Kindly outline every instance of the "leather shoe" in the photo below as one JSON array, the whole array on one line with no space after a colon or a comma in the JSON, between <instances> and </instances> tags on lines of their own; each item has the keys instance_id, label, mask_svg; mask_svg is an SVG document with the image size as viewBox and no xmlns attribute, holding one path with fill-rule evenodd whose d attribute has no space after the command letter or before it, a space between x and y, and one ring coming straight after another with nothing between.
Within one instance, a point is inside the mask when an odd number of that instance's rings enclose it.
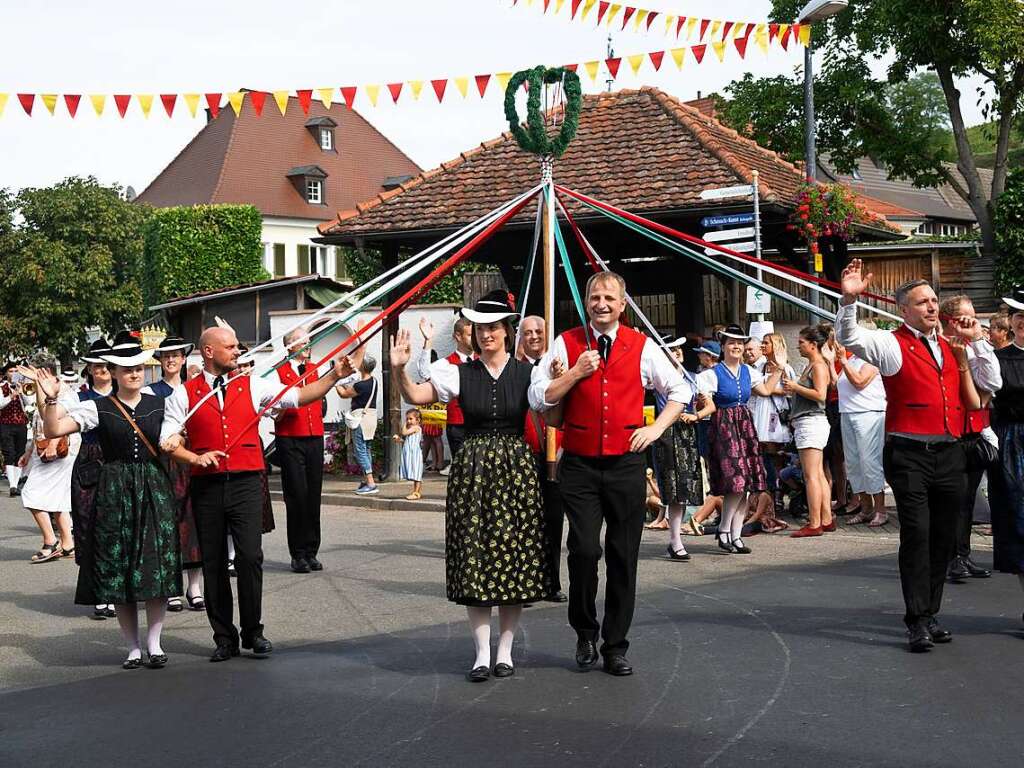
<instances>
[{"instance_id":1,"label":"leather shoe","mask_svg":"<svg viewBox=\"0 0 1024 768\"><path fill-rule=\"evenodd\" d=\"M230 658L239 656L240 651L237 646L219 645L218 644L210 658L210 662L220 662L229 660Z\"/></svg>"},{"instance_id":2,"label":"leather shoe","mask_svg":"<svg viewBox=\"0 0 1024 768\"><path fill-rule=\"evenodd\" d=\"M992 575L990 570L982 568L973 562L969 556L960 558L961 564L967 571L972 578L988 578Z\"/></svg>"},{"instance_id":3,"label":"leather shoe","mask_svg":"<svg viewBox=\"0 0 1024 768\"><path fill-rule=\"evenodd\" d=\"M490 669L486 666L480 666L474 668L467 673L467 681L475 683L484 682L490 678Z\"/></svg>"},{"instance_id":4,"label":"leather shoe","mask_svg":"<svg viewBox=\"0 0 1024 768\"><path fill-rule=\"evenodd\" d=\"M291 570L296 573L309 573L311 569L308 561L304 558L293 558L291 561Z\"/></svg>"},{"instance_id":5,"label":"leather shoe","mask_svg":"<svg viewBox=\"0 0 1024 768\"><path fill-rule=\"evenodd\" d=\"M506 678L514 675L514 666L504 663L499 663L494 666L493 674L495 678Z\"/></svg>"},{"instance_id":6,"label":"leather shoe","mask_svg":"<svg viewBox=\"0 0 1024 768\"><path fill-rule=\"evenodd\" d=\"M579 639L577 643L575 658L577 665L582 669L588 669L594 666L597 662L599 657L596 644L593 640L583 639Z\"/></svg>"},{"instance_id":7,"label":"leather shoe","mask_svg":"<svg viewBox=\"0 0 1024 768\"><path fill-rule=\"evenodd\" d=\"M323 565L315 556L311 556L306 559L310 571L323 571Z\"/></svg>"},{"instance_id":8,"label":"leather shoe","mask_svg":"<svg viewBox=\"0 0 1024 768\"><path fill-rule=\"evenodd\" d=\"M934 645L932 638L926 627L922 622L913 626L908 629L908 644L910 652L920 653L929 651Z\"/></svg>"},{"instance_id":9,"label":"leather shoe","mask_svg":"<svg viewBox=\"0 0 1024 768\"><path fill-rule=\"evenodd\" d=\"M969 571L965 566L962 559L958 557L953 560L948 568L947 575L949 579L952 583L964 583L970 575Z\"/></svg>"},{"instance_id":10,"label":"leather shoe","mask_svg":"<svg viewBox=\"0 0 1024 768\"><path fill-rule=\"evenodd\" d=\"M615 676L628 676L633 674L633 669L624 656L619 655L605 657L603 667L605 672Z\"/></svg>"},{"instance_id":11,"label":"leather shoe","mask_svg":"<svg viewBox=\"0 0 1024 768\"><path fill-rule=\"evenodd\" d=\"M926 629L931 638L934 643L949 643L952 639L952 633L940 625L936 619L933 617L926 622Z\"/></svg>"},{"instance_id":12,"label":"leather shoe","mask_svg":"<svg viewBox=\"0 0 1024 768\"><path fill-rule=\"evenodd\" d=\"M261 633L252 637L248 640L242 640L241 647L252 651L254 656L265 656L271 654L273 650L273 646L271 642L265 638Z\"/></svg>"},{"instance_id":13,"label":"leather shoe","mask_svg":"<svg viewBox=\"0 0 1024 768\"><path fill-rule=\"evenodd\" d=\"M548 602L559 603L564 603L568 601L567 596L560 589L544 599Z\"/></svg>"}]
</instances>

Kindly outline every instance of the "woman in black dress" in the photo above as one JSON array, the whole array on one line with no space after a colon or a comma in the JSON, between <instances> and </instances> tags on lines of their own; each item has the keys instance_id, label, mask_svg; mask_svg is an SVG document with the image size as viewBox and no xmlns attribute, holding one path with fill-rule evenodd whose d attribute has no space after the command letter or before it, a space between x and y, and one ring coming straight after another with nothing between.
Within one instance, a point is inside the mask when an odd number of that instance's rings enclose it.
<instances>
[{"instance_id":1,"label":"woman in black dress","mask_svg":"<svg viewBox=\"0 0 1024 768\"><path fill-rule=\"evenodd\" d=\"M448 483L445 542L447 599L466 607L477 653L467 679L479 683L491 677L490 620L492 607L498 606L500 633L493 676L506 677L513 675L512 644L524 604L544 600L552 591L551 564L547 561L541 495L535 460L523 438L532 366L511 356L515 341L511 320L518 317L504 292L495 290L461 314L473 323L473 346L480 359L456 366L442 359L431 365L431 380L414 385L405 368L410 359L410 332L401 330L391 344L391 362L406 401L417 406L458 398L465 415L467 440L454 458Z\"/></svg>"},{"instance_id":2,"label":"woman in black dress","mask_svg":"<svg viewBox=\"0 0 1024 768\"><path fill-rule=\"evenodd\" d=\"M66 413L56 402L60 382L46 371L35 371L35 378L44 396L44 433L51 439L81 431L96 430L104 457L95 495L95 517L89 550L94 554L89 569L80 569L79 579L88 579L96 602L113 603L129 651L122 668L135 669L143 665L136 603L146 602L148 666L158 669L168 662L161 645L161 635L168 597L181 594L181 566L177 519L177 505L168 475L159 462L158 444L163 415L164 399L140 392L144 385L144 363L153 355L127 334L119 334L109 353L102 356L119 386L115 395L79 403ZM176 460L195 465L213 465L223 453L211 452L198 456L180 447L173 455Z\"/></svg>"}]
</instances>

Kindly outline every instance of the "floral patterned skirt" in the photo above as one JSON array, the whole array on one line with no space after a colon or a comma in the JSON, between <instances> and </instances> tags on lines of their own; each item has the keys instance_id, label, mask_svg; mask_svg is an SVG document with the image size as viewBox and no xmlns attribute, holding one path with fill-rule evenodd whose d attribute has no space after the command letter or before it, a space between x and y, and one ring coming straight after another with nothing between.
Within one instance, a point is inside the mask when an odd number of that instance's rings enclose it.
<instances>
[{"instance_id":1,"label":"floral patterned skirt","mask_svg":"<svg viewBox=\"0 0 1024 768\"><path fill-rule=\"evenodd\" d=\"M448 599L461 605L476 606L514 605L542 600L551 593L552 583L546 549L540 488L535 460L521 436L486 434L470 436L454 459L448 483L445 538L446 570L446 590Z\"/></svg>"},{"instance_id":2,"label":"floral patterned skirt","mask_svg":"<svg viewBox=\"0 0 1024 768\"><path fill-rule=\"evenodd\" d=\"M766 472L762 461L759 442L750 412L745 405L717 409L711 417L708 434L709 438L708 470L711 494L718 495L755 492L767 489Z\"/></svg>"},{"instance_id":3,"label":"floral patterned skirt","mask_svg":"<svg viewBox=\"0 0 1024 768\"><path fill-rule=\"evenodd\" d=\"M93 556L92 569L80 568L79 579L89 579L93 598L88 602L122 604L182 595L181 562L178 523L178 508L170 481L162 468L154 462L134 463L115 461L105 463L101 469L95 501L91 548Z\"/></svg>"},{"instance_id":4,"label":"floral patterned skirt","mask_svg":"<svg viewBox=\"0 0 1024 768\"><path fill-rule=\"evenodd\" d=\"M689 505L700 506L704 501L705 496L699 455L697 445L697 426L676 421L666 430L655 444L658 484L663 504L671 505Z\"/></svg>"}]
</instances>

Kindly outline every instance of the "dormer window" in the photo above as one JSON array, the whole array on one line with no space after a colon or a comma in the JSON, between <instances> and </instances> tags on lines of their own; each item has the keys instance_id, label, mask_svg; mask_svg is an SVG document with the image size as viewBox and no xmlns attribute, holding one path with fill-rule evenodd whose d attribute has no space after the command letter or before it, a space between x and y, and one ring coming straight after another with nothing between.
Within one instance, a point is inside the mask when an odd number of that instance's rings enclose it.
<instances>
[{"instance_id":1,"label":"dormer window","mask_svg":"<svg viewBox=\"0 0 1024 768\"><path fill-rule=\"evenodd\" d=\"M320 127L320 146L322 150L328 151L333 150L333 129L326 127Z\"/></svg>"},{"instance_id":2,"label":"dormer window","mask_svg":"<svg viewBox=\"0 0 1024 768\"><path fill-rule=\"evenodd\" d=\"M308 178L306 181L306 198L308 203L313 204L322 204L323 200L323 193L322 180Z\"/></svg>"},{"instance_id":3,"label":"dormer window","mask_svg":"<svg viewBox=\"0 0 1024 768\"><path fill-rule=\"evenodd\" d=\"M302 196L307 203L313 205L326 205L325 182L327 175L323 169L315 164L307 166L300 166L293 168L286 174L298 193Z\"/></svg>"},{"instance_id":4,"label":"dormer window","mask_svg":"<svg viewBox=\"0 0 1024 768\"><path fill-rule=\"evenodd\" d=\"M336 147L334 132L338 124L329 116L320 116L318 117L313 117L306 121L305 126L322 151L327 152L334 152Z\"/></svg>"}]
</instances>

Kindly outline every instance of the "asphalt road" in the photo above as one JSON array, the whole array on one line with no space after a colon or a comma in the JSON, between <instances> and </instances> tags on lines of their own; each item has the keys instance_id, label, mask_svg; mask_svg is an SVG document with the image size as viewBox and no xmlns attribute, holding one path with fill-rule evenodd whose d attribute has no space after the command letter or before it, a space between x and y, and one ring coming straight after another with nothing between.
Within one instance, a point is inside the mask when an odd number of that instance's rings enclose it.
<instances>
[{"instance_id":1,"label":"asphalt road","mask_svg":"<svg viewBox=\"0 0 1024 768\"><path fill-rule=\"evenodd\" d=\"M563 605L542 604L526 611L512 678L472 686L462 678L473 657L462 609L443 600L443 516L430 512L394 512L334 507L325 511L322 574L294 575L287 570L283 526L266 538L265 623L277 650L270 659L210 664L211 635L203 613L169 615L163 643L171 662L165 670L124 671L116 621L96 622L71 602L76 566L65 561L32 566L26 558L39 544L34 525L17 502L0 500L0 762L2 766L280 766L726 766L760 764L787 766L1021 766L1024 749L1022 594L1015 578L1004 576L948 588L943 620L956 635L952 644L915 656L904 650L894 536L846 535L799 541L763 535L752 539L751 557L719 555L710 538L688 540L694 561L675 564L664 559L665 534L645 532L630 658L638 672L628 679L574 670L573 638Z\"/></svg>"}]
</instances>

